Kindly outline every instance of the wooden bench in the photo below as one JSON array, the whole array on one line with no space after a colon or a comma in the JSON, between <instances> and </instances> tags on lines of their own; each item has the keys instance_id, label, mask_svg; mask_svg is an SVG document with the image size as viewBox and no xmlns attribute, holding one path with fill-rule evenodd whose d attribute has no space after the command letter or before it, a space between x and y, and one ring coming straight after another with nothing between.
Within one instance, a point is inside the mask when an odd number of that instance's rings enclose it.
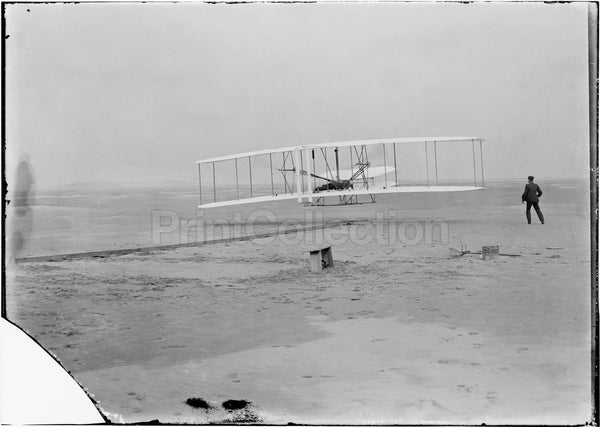
<instances>
[{"instance_id":1,"label":"wooden bench","mask_svg":"<svg viewBox=\"0 0 600 427\"><path fill-rule=\"evenodd\" d=\"M324 247L314 248L307 250L310 254L311 272L319 272L323 269L333 267L334 266L331 246L326 246Z\"/></svg>"}]
</instances>

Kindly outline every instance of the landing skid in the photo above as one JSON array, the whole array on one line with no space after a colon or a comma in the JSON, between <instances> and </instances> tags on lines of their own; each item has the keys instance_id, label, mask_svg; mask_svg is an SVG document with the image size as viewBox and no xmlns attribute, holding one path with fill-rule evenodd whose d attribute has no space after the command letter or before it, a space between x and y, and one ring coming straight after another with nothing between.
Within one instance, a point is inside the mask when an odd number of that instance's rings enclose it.
<instances>
[{"instance_id":1,"label":"landing skid","mask_svg":"<svg viewBox=\"0 0 600 427\"><path fill-rule=\"evenodd\" d=\"M376 203L375 196L376 195L370 194L367 199L363 199L361 202L358 195L346 195L338 196L338 203L334 203L327 205L325 202L326 197L316 197L313 202L304 202L304 207L319 206L337 206L354 205L372 203Z\"/></svg>"}]
</instances>

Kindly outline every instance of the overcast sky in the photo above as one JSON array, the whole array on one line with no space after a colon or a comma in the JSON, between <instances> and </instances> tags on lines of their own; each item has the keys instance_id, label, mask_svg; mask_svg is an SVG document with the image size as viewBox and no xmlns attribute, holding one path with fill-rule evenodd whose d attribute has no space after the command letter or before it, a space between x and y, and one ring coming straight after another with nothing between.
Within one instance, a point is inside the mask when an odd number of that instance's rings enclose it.
<instances>
[{"instance_id":1,"label":"overcast sky","mask_svg":"<svg viewBox=\"0 0 600 427\"><path fill-rule=\"evenodd\" d=\"M130 4L7 4L6 76L7 174L10 179L21 155L29 154L38 187L101 181L121 184L196 179L195 160L250 150L309 143L408 136L480 136L488 139L484 149L486 178L521 178L531 174L541 177L588 177L587 4L488 3L484 4L354 3L213 5L198 3Z\"/></svg>"}]
</instances>

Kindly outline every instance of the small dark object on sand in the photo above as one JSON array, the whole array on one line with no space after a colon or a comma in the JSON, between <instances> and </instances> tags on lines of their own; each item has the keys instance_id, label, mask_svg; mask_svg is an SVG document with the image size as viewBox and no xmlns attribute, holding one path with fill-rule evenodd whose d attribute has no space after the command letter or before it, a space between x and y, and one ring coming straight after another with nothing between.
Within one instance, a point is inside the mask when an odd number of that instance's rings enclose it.
<instances>
[{"instance_id":1,"label":"small dark object on sand","mask_svg":"<svg viewBox=\"0 0 600 427\"><path fill-rule=\"evenodd\" d=\"M263 421L259 416L252 411L247 409L240 409L242 410L230 411L231 415L230 417L220 421L216 424L246 424L251 423L253 424L258 423L262 423Z\"/></svg>"},{"instance_id":2,"label":"small dark object on sand","mask_svg":"<svg viewBox=\"0 0 600 427\"><path fill-rule=\"evenodd\" d=\"M201 398L191 397L193 398L188 398L185 403L190 406L194 407L195 408L200 408L205 409L207 410L212 408L212 406L207 402L203 399Z\"/></svg>"},{"instance_id":3,"label":"small dark object on sand","mask_svg":"<svg viewBox=\"0 0 600 427\"><path fill-rule=\"evenodd\" d=\"M227 400L222 403L223 408L227 410L237 410L246 408L246 407L251 403L245 400Z\"/></svg>"}]
</instances>

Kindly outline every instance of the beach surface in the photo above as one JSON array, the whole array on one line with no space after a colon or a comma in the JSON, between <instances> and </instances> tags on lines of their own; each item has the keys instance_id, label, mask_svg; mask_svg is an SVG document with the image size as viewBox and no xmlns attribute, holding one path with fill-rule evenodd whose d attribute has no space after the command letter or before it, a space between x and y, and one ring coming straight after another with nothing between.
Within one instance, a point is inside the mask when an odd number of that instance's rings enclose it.
<instances>
[{"instance_id":1,"label":"beach surface","mask_svg":"<svg viewBox=\"0 0 600 427\"><path fill-rule=\"evenodd\" d=\"M294 219L293 227L327 223L329 227L251 240L50 262L21 262L7 266L7 315L52 352L97 401L105 414L114 422L148 421L201 423L212 422L318 423L572 424L590 421L591 396L589 183L583 181L545 182L541 206L548 221L543 225L534 217L532 226L526 223L520 199L523 183L495 183L487 191L442 195L400 195L378 198L378 203L347 207L304 208L293 202L207 212L202 218L203 238L236 235L230 224L239 225L256 210L267 209L276 217L253 223L254 232L279 230L283 219ZM178 198L165 191L163 199L148 192L143 203L108 194L93 208L86 207L83 196L31 205L29 236L17 258L183 242L180 230L161 233L159 243L152 239L152 210L173 211L181 218L198 219L191 193ZM335 265L318 273L310 272L308 248L332 244ZM462 246L477 252L485 245L499 245L500 253L514 255L483 261L476 253L453 258L449 249ZM252 402L243 410L225 410L221 404L230 398ZM190 407L185 400L200 397L210 405L208 409Z\"/></svg>"}]
</instances>

